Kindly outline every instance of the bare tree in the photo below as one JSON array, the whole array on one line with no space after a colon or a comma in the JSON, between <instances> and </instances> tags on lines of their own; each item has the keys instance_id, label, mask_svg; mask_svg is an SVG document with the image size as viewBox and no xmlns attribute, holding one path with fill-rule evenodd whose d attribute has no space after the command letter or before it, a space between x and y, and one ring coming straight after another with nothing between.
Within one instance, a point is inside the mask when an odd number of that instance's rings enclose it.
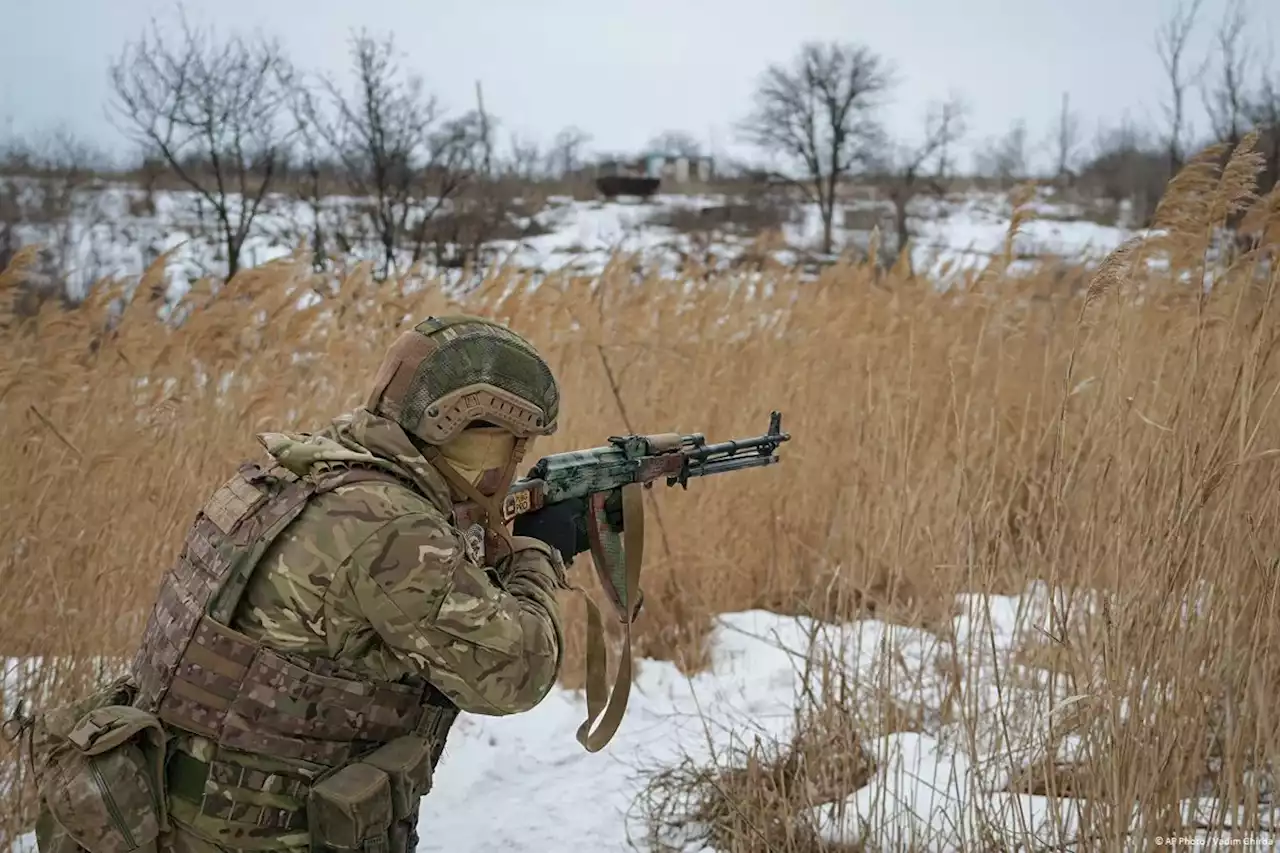
<instances>
[{"instance_id":1,"label":"bare tree","mask_svg":"<svg viewBox=\"0 0 1280 853\"><path fill-rule=\"evenodd\" d=\"M496 123L485 109L481 82L477 80L475 84L477 105L475 115L477 121L476 128L476 142L479 148L479 162L477 166L480 175L487 179L492 177L494 171L495 129Z\"/></svg>"},{"instance_id":2,"label":"bare tree","mask_svg":"<svg viewBox=\"0 0 1280 853\"><path fill-rule=\"evenodd\" d=\"M545 158L540 145L536 140L524 138L518 134L512 134L509 144L509 154L506 164L506 172L510 175L526 182L534 182L544 175Z\"/></svg>"},{"instance_id":3,"label":"bare tree","mask_svg":"<svg viewBox=\"0 0 1280 853\"><path fill-rule=\"evenodd\" d=\"M128 44L110 70L114 112L123 130L146 150L157 152L185 185L191 188L212 210L227 259L228 278L239 272L243 245L285 159L295 127L285 119L295 73L277 42L234 35L222 42L210 31L193 28L183 17L178 43L167 43L153 20L151 34Z\"/></svg>"},{"instance_id":4,"label":"bare tree","mask_svg":"<svg viewBox=\"0 0 1280 853\"><path fill-rule=\"evenodd\" d=\"M554 139L548 158L547 168L549 172L562 178L567 177L583 167L583 150L591 139L590 134L575 126L570 126L561 130Z\"/></svg>"},{"instance_id":5,"label":"bare tree","mask_svg":"<svg viewBox=\"0 0 1280 853\"><path fill-rule=\"evenodd\" d=\"M1239 143L1246 130L1247 97L1245 90L1245 80L1251 58L1249 46L1242 41L1247 23L1243 0L1231 0L1216 33L1215 41L1219 57L1219 66L1213 82L1203 93L1205 108L1218 141L1227 142L1233 147Z\"/></svg>"},{"instance_id":6,"label":"bare tree","mask_svg":"<svg viewBox=\"0 0 1280 853\"><path fill-rule=\"evenodd\" d=\"M110 231L120 214L115 195L101 193L100 175L115 165L106 153L62 124L22 137L0 138L0 174L21 175L28 180L0 182L0 271L6 268L19 248L35 243L34 262L16 275L18 313L32 312L51 299L61 299L65 306L81 301L115 261L95 235L99 230Z\"/></svg>"},{"instance_id":7,"label":"bare tree","mask_svg":"<svg viewBox=\"0 0 1280 853\"><path fill-rule=\"evenodd\" d=\"M1028 174L1027 131L1025 122L1018 119L1003 136L988 140L983 148L975 153L975 170L980 174L996 178L1003 183L1008 183L1025 178Z\"/></svg>"},{"instance_id":8,"label":"bare tree","mask_svg":"<svg viewBox=\"0 0 1280 853\"><path fill-rule=\"evenodd\" d=\"M886 138L878 117L881 97L893 86L892 73L886 62L864 46L833 43L804 45L789 67L773 64L761 76L754 96L755 110L738 126L745 141L786 160L792 171L776 173L802 190L810 201L817 204L823 224L822 252L832 252L834 214L838 190L844 176L871 163Z\"/></svg>"},{"instance_id":9,"label":"bare tree","mask_svg":"<svg viewBox=\"0 0 1280 853\"><path fill-rule=\"evenodd\" d=\"M1127 200L1133 204L1132 226L1144 227L1148 224L1167 182L1167 138L1153 137L1127 119L1117 127L1099 129L1091 157L1081 168L1081 183L1117 205Z\"/></svg>"},{"instance_id":10,"label":"bare tree","mask_svg":"<svg viewBox=\"0 0 1280 853\"><path fill-rule=\"evenodd\" d=\"M1259 190L1266 191L1280 182L1280 75L1269 73L1263 77L1256 91L1250 99L1247 106L1247 116L1253 127L1260 132L1259 147L1265 158L1266 167Z\"/></svg>"},{"instance_id":11,"label":"bare tree","mask_svg":"<svg viewBox=\"0 0 1280 853\"><path fill-rule=\"evenodd\" d=\"M1204 64L1188 73L1186 51L1189 37L1194 27L1196 17L1203 0L1191 0L1190 6L1185 6L1181 1L1174 12L1157 31L1155 41L1156 50L1162 64L1169 87L1169 100L1163 107L1168 125L1165 140L1169 175L1176 174L1181 168L1185 157L1182 145L1183 135L1186 129L1186 109L1185 102L1186 88L1203 74Z\"/></svg>"},{"instance_id":12,"label":"bare tree","mask_svg":"<svg viewBox=\"0 0 1280 853\"><path fill-rule=\"evenodd\" d=\"M446 121L436 99L425 91L421 79L401 69L392 37L380 42L363 32L352 36L350 47L356 85L353 93L347 94L329 78L324 81L328 111L312 98L307 105L308 120L343 165L345 176L356 194L369 198L369 212L382 254L380 276L390 275L400 249L409 249L413 261L419 260L426 248L428 225L479 165L472 156L487 131L486 120L476 113Z\"/></svg>"},{"instance_id":13,"label":"bare tree","mask_svg":"<svg viewBox=\"0 0 1280 853\"><path fill-rule=\"evenodd\" d=\"M436 263L440 266L461 267L480 258L485 243L501 233L508 226L519 192L505 180L500 167L494 164L492 140L487 141L496 123L492 117L478 109L448 123L445 130L452 152L449 168L459 180L450 202L450 207L427 228L419 228L415 233L415 259L426 246L434 246Z\"/></svg>"},{"instance_id":14,"label":"bare tree","mask_svg":"<svg viewBox=\"0 0 1280 853\"><path fill-rule=\"evenodd\" d=\"M298 134L295 152L300 180L296 182L298 197L311 211L310 237L313 265L318 270L324 269L328 256L325 201L328 194L324 181L326 175L338 172L329 156L331 152L316 120L318 113L313 92L306 87L298 86L291 107ZM348 252L351 248L349 244L341 247ZM337 241L344 242L340 233Z\"/></svg>"},{"instance_id":15,"label":"bare tree","mask_svg":"<svg viewBox=\"0 0 1280 853\"><path fill-rule=\"evenodd\" d=\"M1080 128L1078 115L1070 109L1069 94L1064 92L1059 116L1054 135L1054 143L1056 170L1055 175L1060 182L1069 183L1074 173L1080 140Z\"/></svg>"},{"instance_id":16,"label":"bare tree","mask_svg":"<svg viewBox=\"0 0 1280 853\"><path fill-rule=\"evenodd\" d=\"M674 157L686 157L692 159L700 157L702 152L701 143L691 134L684 131L674 130L669 130L653 138L646 147L652 152Z\"/></svg>"},{"instance_id":17,"label":"bare tree","mask_svg":"<svg viewBox=\"0 0 1280 853\"><path fill-rule=\"evenodd\" d=\"M894 205L897 250L900 254L907 248L911 237L908 221L908 208L913 199L922 191L940 195L945 192L944 181L952 169L951 148L965 135L968 107L958 96L954 95L945 102L931 106L925 116L923 136L917 144L898 146L891 161L886 164L890 197ZM906 257L909 269L911 261L909 253Z\"/></svg>"}]
</instances>

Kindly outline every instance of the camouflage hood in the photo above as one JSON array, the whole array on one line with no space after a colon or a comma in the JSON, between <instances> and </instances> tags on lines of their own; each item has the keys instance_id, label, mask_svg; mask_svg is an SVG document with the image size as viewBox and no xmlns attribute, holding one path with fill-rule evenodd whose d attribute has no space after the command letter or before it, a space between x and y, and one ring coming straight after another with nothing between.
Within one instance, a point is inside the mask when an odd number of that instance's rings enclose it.
<instances>
[{"instance_id":1,"label":"camouflage hood","mask_svg":"<svg viewBox=\"0 0 1280 853\"><path fill-rule=\"evenodd\" d=\"M327 429L317 433L262 433L256 437L271 456L292 472L302 475L318 464L330 463L361 464L385 470L413 484L416 489L446 515L453 510L449 487L443 478L418 451L400 426L361 407L350 413L335 418Z\"/></svg>"}]
</instances>

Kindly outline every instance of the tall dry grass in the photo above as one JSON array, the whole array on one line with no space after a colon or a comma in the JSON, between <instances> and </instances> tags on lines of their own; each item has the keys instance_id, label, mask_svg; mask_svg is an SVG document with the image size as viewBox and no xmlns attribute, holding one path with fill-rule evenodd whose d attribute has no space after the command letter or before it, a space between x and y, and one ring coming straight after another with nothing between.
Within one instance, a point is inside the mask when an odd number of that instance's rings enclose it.
<instances>
[{"instance_id":1,"label":"tall dry grass","mask_svg":"<svg viewBox=\"0 0 1280 853\"><path fill-rule=\"evenodd\" d=\"M945 630L957 590L1020 591L1029 579L1111 595L1101 614L1061 613L1046 654L1105 721L1093 786L1095 834L1104 848L1121 833L1118 814L1134 802L1167 820L1167 806L1200 782L1212 749L1229 796L1244 803L1243 769L1276 755L1276 602L1280 525L1275 458L1280 452L1274 258L1259 250L1221 262L1206 261L1216 225L1243 205L1253 205L1252 229L1278 244L1280 195L1254 202L1247 189L1256 164L1243 152L1224 171L1207 158L1188 167L1161 211L1165 237L1125 247L1094 277L1082 269L1008 278L996 267L947 291L874 262L833 268L811 283L777 272L754 278L687 269L682 285L637 274L634 259L620 259L595 281L553 275L533 290L518 276L495 272L479 292L451 305L432 284L408 292L401 282L376 283L360 268L334 282L290 260L243 272L221 290L203 281L190 293L187 320L175 328L155 318L164 275L159 263L137 282L104 282L85 305L69 313L50 306L32 319L0 314L0 657L57 656L60 668L43 668L41 688L63 697L100 675L97 659L128 654L138 637L155 584L205 493L256 447L257 431L313 428L358 404L385 347L405 324L432 313L461 309L507 321L542 348L563 383L565 425L538 453L593 445L618 432L699 431L715 438L758 433L776 407L793 436L780 465L652 493L638 653L695 669L705 664L708 617L715 612L760 608L840 619L868 609L883 618ZM792 829L780 840L752 830L720 835L723 850L812 849L813 839ZM18 830L27 789L13 785L0 804L0 835ZM567 598L571 645L566 681L576 685L582 633L577 602ZM748 788L756 811L795 808L800 801ZM21 274L20 261L0 279L0 313ZM1134 671L1174 691L1159 697L1135 682ZM845 760L839 773L863 773L861 761ZM307 292L323 298L301 311L295 304ZM1193 598L1200 609L1181 619L1181 603ZM1141 714L1120 714L1123 699Z\"/></svg>"}]
</instances>

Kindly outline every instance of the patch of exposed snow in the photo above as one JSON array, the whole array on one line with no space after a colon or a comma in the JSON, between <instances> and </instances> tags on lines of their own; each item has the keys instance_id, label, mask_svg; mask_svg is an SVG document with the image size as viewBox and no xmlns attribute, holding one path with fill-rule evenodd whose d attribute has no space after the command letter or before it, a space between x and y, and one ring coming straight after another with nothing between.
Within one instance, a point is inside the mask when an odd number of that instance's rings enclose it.
<instances>
[{"instance_id":1,"label":"patch of exposed snow","mask_svg":"<svg viewBox=\"0 0 1280 853\"><path fill-rule=\"evenodd\" d=\"M1019 644L1046 626L1054 593L1040 582L1020 596L959 595L951 623L937 633L870 620L837 625L759 610L716 616L708 670L688 677L669 662L640 660L626 719L612 743L600 753L585 753L572 735L586 714L582 695L557 687L529 713L499 718L465 714L459 719L422 810L420 851L603 850L644 849L645 827L633 804L649 773L688 757L703 763L754 733L769 741L789 738L806 661L816 655L838 662L855 691L854 707L870 707L877 695L925 711L919 731L879 731L874 709L862 720L878 770L868 784L842 801L815 807L810 815L831 841L866 845L867 850L966 850L982 839L1006 839L1009 850L1025 846L1033 835L1050 848L1070 840L1079 828L1079 804L1074 800L1006 793L1011 774L1042 758L1067 763L1080 759L1078 737L1048 743L1049 720L1075 701L1043 671L1040 677L1010 657ZM31 692L44 661L7 660L3 688L7 713L17 698ZM958 702L969 727L944 711L948 702ZM1275 845L1275 838L1268 834L1250 839L1250 844ZM1186 803L1188 816L1212 805ZM1085 595L1072 606L1095 606Z\"/></svg>"},{"instance_id":2,"label":"patch of exposed snow","mask_svg":"<svg viewBox=\"0 0 1280 853\"><path fill-rule=\"evenodd\" d=\"M209 207L192 192L160 191L148 196L140 187L109 185L77 192L74 215L62 222L22 223L15 229L20 242L47 245L73 294L83 294L92 283L107 277L134 277L167 252L165 272L169 301L177 299L200 276L225 274L226 260ZM561 270L597 276L616 255L637 255L660 274L675 278L686 256L713 257L718 267L742 257L747 240L743 235L717 232L708 246L659 223L662 214L681 209L707 209L732 201L723 195L659 194L648 200L581 201L556 196L532 216L512 216L513 223L534 221L546 232L517 240L492 241L486 246L493 262L539 274ZM913 263L917 270L938 273L945 268L953 273L984 267L1003 247L1012 211L1006 195L976 192L947 198L917 197L908 208L913 237ZM309 240L318 215L329 227L341 222L354 244L345 262L380 261L382 252L362 218L360 200L336 195L323 200L317 211L301 200L267 197L244 247L242 265L250 267L288 256ZM1014 244L1019 266L1029 266L1031 257L1060 257L1076 260L1098 259L1127 239L1133 232L1086 221L1063 221L1084 211L1042 195L1030 206L1048 218L1026 222ZM808 254L820 260L821 218L816 204L798 204L781 230L786 246L769 252L774 261L791 267ZM892 211L882 202L857 201L834 208L833 252L864 251L871 242L871 231L845 227L848 210L880 211L885 250L893 252ZM453 284L464 286L461 270L440 270ZM396 258L397 269L408 270L412 258L405 254ZM23 185L23 196L40 193L40 187Z\"/></svg>"}]
</instances>

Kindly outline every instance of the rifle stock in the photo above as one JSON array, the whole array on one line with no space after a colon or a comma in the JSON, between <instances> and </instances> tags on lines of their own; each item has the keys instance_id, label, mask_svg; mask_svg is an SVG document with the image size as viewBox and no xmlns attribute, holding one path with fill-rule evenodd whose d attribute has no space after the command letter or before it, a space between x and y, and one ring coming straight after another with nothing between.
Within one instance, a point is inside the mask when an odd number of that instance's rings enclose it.
<instances>
[{"instance_id":1,"label":"rifle stock","mask_svg":"<svg viewBox=\"0 0 1280 853\"><path fill-rule=\"evenodd\" d=\"M502 504L502 524L508 524L519 515L537 510L545 505L546 484L542 480L525 478L517 481L512 484ZM471 501L454 503L453 510L455 526L465 529L480 522L482 513L479 505Z\"/></svg>"}]
</instances>

